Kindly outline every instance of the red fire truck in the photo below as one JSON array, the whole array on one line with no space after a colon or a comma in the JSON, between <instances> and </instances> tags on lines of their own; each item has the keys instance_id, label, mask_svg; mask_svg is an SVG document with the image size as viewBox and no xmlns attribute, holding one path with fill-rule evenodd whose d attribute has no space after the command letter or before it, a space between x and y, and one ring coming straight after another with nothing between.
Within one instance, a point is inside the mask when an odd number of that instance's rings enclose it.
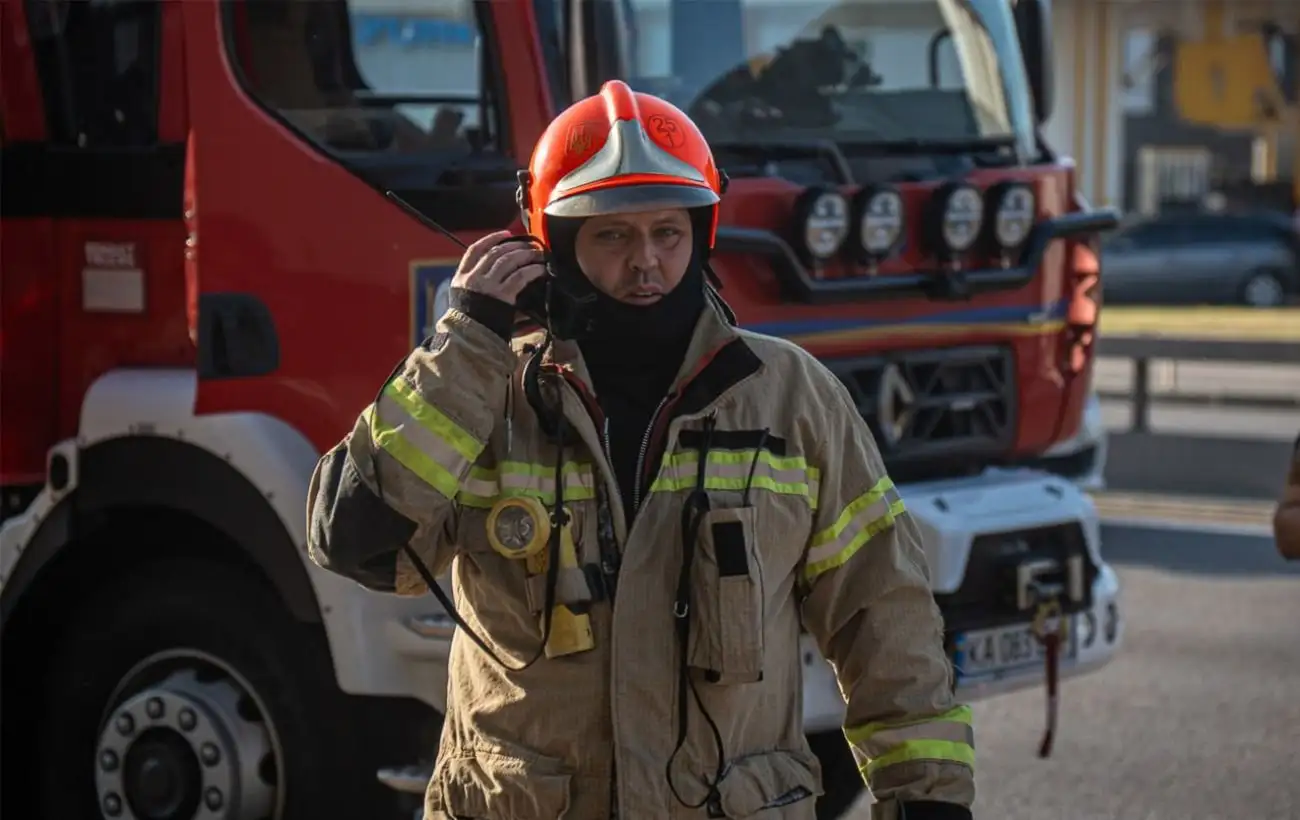
<instances>
[{"instance_id":1,"label":"red fire truck","mask_svg":"<svg viewBox=\"0 0 1300 820\"><path fill-rule=\"evenodd\" d=\"M0 588L3 808L6 817L181 819L383 817L422 786L437 741L453 625L431 599L379 595L317 568L305 557L305 492L314 461L344 433L391 367L436 319L460 248L401 210L390 191L464 240L518 223L514 175L552 114L613 76L673 100L701 124L730 176L715 267L743 326L793 339L823 358L856 396L922 533L963 698L1042 684L1044 655L1030 633L1036 607L1050 597L1072 627L1060 657L1064 676L1108 663L1123 639L1116 576L1101 558L1096 509L1050 458L1078 436L1090 378L1097 270L1089 245L1116 217L1081 205L1073 165L1044 144L1038 127L1051 111L1050 34L1045 0L864 0L836 3L661 0L317 0L0 0L0 218ZM843 704L827 665L808 642L803 707L811 744L825 764L822 816L836 816L862 789L839 730Z\"/></svg>"}]
</instances>

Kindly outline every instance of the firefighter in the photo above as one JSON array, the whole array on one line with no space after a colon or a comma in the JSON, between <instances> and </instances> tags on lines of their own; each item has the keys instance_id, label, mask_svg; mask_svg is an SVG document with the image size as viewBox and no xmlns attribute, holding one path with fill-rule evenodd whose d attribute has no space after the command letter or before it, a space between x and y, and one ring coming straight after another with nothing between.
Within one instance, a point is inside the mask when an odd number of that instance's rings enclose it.
<instances>
[{"instance_id":1,"label":"firefighter","mask_svg":"<svg viewBox=\"0 0 1300 820\"><path fill-rule=\"evenodd\" d=\"M1277 549L1283 557L1292 560L1300 560L1300 436L1294 444L1289 472L1274 518L1274 530Z\"/></svg>"},{"instance_id":2,"label":"firefighter","mask_svg":"<svg viewBox=\"0 0 1300 820\"><path fill-rule=\"evenodd\" d=\"M951 670L917 528L887 475L873 438L845 388L813 357L792 343L740 330L715 289L707 266L725 183L698 128L676 107L614 80L561 114L542 135L519 187L520 209L536 247L494 233L469 246L452 281L448 308L431 336L400 365L347 437L319 461L309 489L310 555L319 565L377 590L441 594L433 578L451 570L458 631L452 643L446 719L425 805L426 818L813 818L822 775L801 728L800 628L810 631L833 666L848 706L843 732L876 799L873 818L968 819L974 795L971 711L953 700ZM540 331L513 334L517 307L541 299Z\"/></svg>"}]
</instances>

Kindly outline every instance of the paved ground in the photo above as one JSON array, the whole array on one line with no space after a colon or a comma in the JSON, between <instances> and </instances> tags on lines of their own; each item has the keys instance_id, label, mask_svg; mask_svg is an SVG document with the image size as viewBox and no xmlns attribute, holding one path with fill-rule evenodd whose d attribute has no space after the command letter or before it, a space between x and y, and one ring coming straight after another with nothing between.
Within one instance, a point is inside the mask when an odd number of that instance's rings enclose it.
<instances>
[{"instance_id":1,"label":"paved ground","mask_svg":"<svg viewBox=\"0 0 1300 820\"><path fill-rule=\"evenodd\" d=\"M1300 817L1300 696L1300 565L1287 565L1275 555L1271 539L1180 531L1106 527L1105 552L1121 573L1129 618L1126 645L1115 663L1090 677L1065 684L1062 693L1061 727L1053 757L1045 762L1035 758L1044 716L1041 692L1018 693L976 704L979 769L977 816L981 820L1286 820ZM854 820L869 817L865 809L849 815Z\"/></svg>"}]
</instances>

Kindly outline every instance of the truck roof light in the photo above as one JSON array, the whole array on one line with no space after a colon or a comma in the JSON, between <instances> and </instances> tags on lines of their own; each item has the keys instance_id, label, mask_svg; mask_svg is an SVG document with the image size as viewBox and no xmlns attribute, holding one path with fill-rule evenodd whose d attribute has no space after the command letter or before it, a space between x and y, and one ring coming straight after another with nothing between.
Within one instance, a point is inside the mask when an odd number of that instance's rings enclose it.
<instances>
[{"instance_id":1,"label":"truck roof light","mask_svg":"<svg viewBox=\"0 0 1300 820\"><path fill-rule=\"evenodd\" d=\"M1037 213L1037 203L1035 193L1029 184L1018 182L1007 182L999 185L990 200L991 208L992 237L1001 251L1007 252L1021 248L1027 240L1036 221Z\"/></svg>"},{"instance_id":2,"label":"truck roof light","mask_svg":"<svg viewBox=\"0 0 1300 820\"><path fill-rule=\"evenodd\" d=\"M906 222L902 195L898 190L887 186L866 186L856 195L853 207L856 243L868 260L878 260L889 256L902 241Z\"/></svg>"},{"instance_id":3,"label":"truck roof light","mask_svg":"<svg viewBox=\"0 0 1300 820\"><path fill-rule=\"evenodd\" d=\"M968 183L952 182L940 187L931 200L927 222L932 250L941 256L950 257L961 255L972 249L980 236L984 220L984 197L978 188Z\"/></svg>"},{"instance_id":4,"label":"truck roof light","mask_svg":"<svg viewBox=\"0 0 1300 820\"><path fill-rule=\"evenodd\" d=\"M825 261L838 253L843 246L850 232L849 204L845 197L836 191L819 188L809 188L800 197L796 205L796 218L801 228L799 234L803 251L816 262Z\"/></svg>"}]
</instances>

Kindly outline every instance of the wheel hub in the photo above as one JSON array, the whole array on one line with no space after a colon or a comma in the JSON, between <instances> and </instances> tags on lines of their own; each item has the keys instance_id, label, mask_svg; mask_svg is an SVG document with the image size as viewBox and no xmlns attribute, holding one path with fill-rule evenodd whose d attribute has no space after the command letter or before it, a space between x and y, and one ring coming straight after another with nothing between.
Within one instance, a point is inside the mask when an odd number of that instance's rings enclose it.
<instances>
[{"instance_id":1,"label":"wheel hub","mask_svg":"<svg viewBox=\"0 0 1300 820\"><path fill-rule=\"evenodd\" d=\"M185 668L126 697L112 709L101 729L96 766L96 784L102 812L113 820L242 820L272 817L276 807L275 763L273 738L248 696L232 678L202 679L193 668Z\"/></svg>"},{"instance_id":2,"label":"wheel hub","mask_svg":"<svg viewBox=\"0 0 1300 820\"><path fill-rule=\"evenodd\" d=\"M126 802L140 817L149 820L167 820L193 817L202 789L203 774L200 762L192 747L180 734L162 728L152 728L146 730L127 750L123 767L123 783Z\"/></svg>"},{"instance_id":3,"label":"wheel hub","mask_svg":"<svg viewBox=\"0 0 1300 820\"><path fill-rule=\"evenodd\" d=\"M1246 288L1246 301L1251 305L1261 307L1267 307L1279 304L1284 300L1285 295L1279 282L1271 276L1258 276L1248 282Z\"/></svg>"}]
</instances>

